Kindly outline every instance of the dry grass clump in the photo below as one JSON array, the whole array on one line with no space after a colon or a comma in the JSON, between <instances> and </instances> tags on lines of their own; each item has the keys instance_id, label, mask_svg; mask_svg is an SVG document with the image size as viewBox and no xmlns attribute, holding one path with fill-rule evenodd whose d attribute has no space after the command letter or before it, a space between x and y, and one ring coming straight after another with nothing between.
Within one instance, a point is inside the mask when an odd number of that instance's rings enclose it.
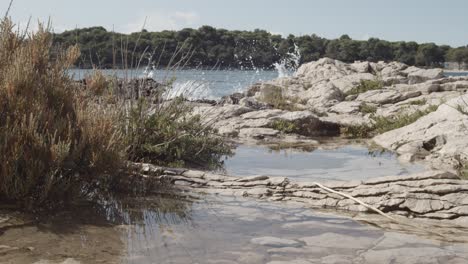
<instances>
[{"instance_id":1,"label":"dry grass clump","mask_svg":"<svg viewBox=\"0 0 468 264\"><path fill-rule=\"evenodd\" d=\"M49 28L41 25L37 33L21 34L10 20L6 18L0 21L0 201L27 210L54 208L60 207L78 198L90 198L100 194L99 190L112 188L116 176L127 160L150 162L158 165L212 167L222 164L222 157L232 153L229 145L198 117L191 114L191 108L181 97L169 101L162 97L167 85L155 85L156 92L137 99L128 95L128 91L119 91L130 87L130 93L143 94L145 83L138 80L124 80L116 85L100 71L95 69L87 76L83 86L69 78L69 70L80 54L78 47L74 46L65 51L53 48Z\"/></svg>"},{"instance_id":2,"label":"dry grass clump","mask_svg":"<svg viewBox=\"0 0 468 264\"><path fill-rule=\"evenodd\" d=\"M109 81L105 75L101 71L94 68L92 72L86 76L85 77L86 87L89 91L91 94L99 96L103 95L109 88L111 82Z\"/></svg>"},{"instance_id":3,"label":"dry grass clump","mask_svg":"<svg viewBox=\"0 0 468 264\"><path fill-rule=\"evenodd\" d=\"M97 173L107 173L119 166L122 156L122 147L119 143L120 135L116 129L112 114L83 101L84 97L77 94L74 85L67 72L79 55L78 47L71 47L65 52L60 51L52 52L51 45L52 40L48 28L41 25L36 33L22 34L16 30L10 19L6 18L1 21L0 30L0 199L31 209L36 206L57 206L81 194L85 195L89 191L85 187Z\"/></svg>"}]
</instances>

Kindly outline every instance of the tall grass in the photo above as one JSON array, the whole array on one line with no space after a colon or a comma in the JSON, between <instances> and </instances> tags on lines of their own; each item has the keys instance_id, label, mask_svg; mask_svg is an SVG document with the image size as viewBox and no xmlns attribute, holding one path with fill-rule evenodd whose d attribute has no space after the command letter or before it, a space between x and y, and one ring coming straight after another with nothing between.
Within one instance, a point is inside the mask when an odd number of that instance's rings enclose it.
<instances>
[{"instance_id":1,"label":"tall grass","mask_svg":"<svg viewBox=\"0 0 468 264\"><path fill-rule=\"evenodd\" d=\"M48 206L51 201L56 205L63 203L80 194L85 195L89 190L84 189L84 182L89 182L100 173L110 173L122 164L123 145L119 143L122 137L115 125L112 112L98 108L84 100L85 96L78 94L74 83L69 77L67 71L79 56L78 47L72 47L65 51L51 49L52 41L48 26L40 25L38 32L25 34L16 30L10 19L4 18L0 24L0 198L27 208L38 206Z\"/></svg>"},{"instance_id":2,"label":"tall grass","mask_svg":"<svg viewBox=\"0 0 468 264\"><path fill-rule=\"evenodd\" d=\"M192 107L182 98L167 100L162 95L171 84L157 86L157 92L142 96L147 79L125 79L117 82L95 69L81 84L72 80L69 75L69 70L80 55L79 48L75 46L65 51L51 46L52 42L49 26L40 25L37 32L28 34L17 31L10 19L4 18L0 24L0 201L29 210L59 207L72 201L76 198L88 198L98 190L111 186L109 179L123 169L128 169L125 161L150 162L160 165L210 167L221 165L223 156L231 154L230 146L210 126L204 125L199 116L191 114ZM189 58L184 53L181 58Z\"/></svg>"},{"instance_id":3,"label":"tall grass","mask_svg":"<svg viewBox=\"0 0 468 264\"><path fill-rule=\"evenodd\" d=\"M124 130L127 148L128 158L133 161L150 163L174 167L180 167L185 166L201 168L213 168L221 166L223 156L232 154L230 147L223 138L217 135L215 130L203 123L199 115L191 115L192 108L181 96L168 101L163 101L157 104L151 104L149 100L142 98L133 104L128 109Z\"/></svg>"},{"instance_id":4,"label":"tall grass","mask_svg":"<svg viewBox=\"0 0 468 264\"><path fill-rule=\"evenodd\" d=\"M198 84L192 83L193 87L187 87L191 92L176 91L174 85L176 71L185 67L192 56L194 51L183 42L172 55L169 65L165 65L163 74L158 81L146 78L128 78L118 79L114 77L110 83L120 83L120 92L113 94L113 98L119 110L119 125L124 136L124 142L127 147L126 151L127 157L130 161L152 163L157 165L175 167L195 167L203 169L216 168L222 166L224 156L232 154L231 147L226 140L218 135L216 130L211 127L211 123L204 122L200 116L192 113L193 107L183 96L190 96L192 92L195 92ZM145 51L142 56L135 65L139 67L147 59L146 66L154 65L158 66L161 55L157 56L155 51ZM181 95L174 97L174 92ZM152 59L159 56L156 62Z\"/></svg>"}]
</instances>

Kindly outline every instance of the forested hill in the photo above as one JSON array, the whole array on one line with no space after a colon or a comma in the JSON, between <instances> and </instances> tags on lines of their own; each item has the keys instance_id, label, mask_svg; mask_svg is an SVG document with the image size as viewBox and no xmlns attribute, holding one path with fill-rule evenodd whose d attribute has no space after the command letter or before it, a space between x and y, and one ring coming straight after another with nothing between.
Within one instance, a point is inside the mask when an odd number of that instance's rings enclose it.
<instances>
[{"instance_id":1,"label":"forested hill","mask_svg":"<svg viewBox=\"0 0 468 264\"><path fill-rule=\"evenodd\" d=\"M77 29L54 35L54 44L64 46L79 44L82 54L77 66L84 68L95 66L101 68L124 67L134 67L145 52L154 53L153 60L163 66L169 64L174 54L179 58L186 52L190 50L188 66L192 67L196 66L232 68L249 68L253 67L267 68L288 56L287 54L294 51L296 44L299 48L301 53L301 63L328 57L348 62L359 60L380 61L399 61L410 65L425 66L440 66L446 61L468 63L468 47L453 48L445 45L439 46L433 43L419 44L415 42L393 42L372 38L366 41L354 40L345 34L338 39L327 39L314 35L295 36L291 35L285 38L279 35L272 34L264 30L246 31L233 31L205 26L198 29L184 29L176 31L149 32L145 30L137 33L125 34L110 32L102 27L97 27ZM149 62L146 58L141 62L145 65Z\"/></svg>"}]
</instances>

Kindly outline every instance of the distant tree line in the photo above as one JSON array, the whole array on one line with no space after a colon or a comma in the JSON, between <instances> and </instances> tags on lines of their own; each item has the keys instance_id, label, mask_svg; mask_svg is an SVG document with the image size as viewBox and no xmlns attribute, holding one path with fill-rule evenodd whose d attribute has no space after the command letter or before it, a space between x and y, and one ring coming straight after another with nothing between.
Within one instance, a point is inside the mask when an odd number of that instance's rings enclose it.
<instances>
[{"instance_id":1,"label":"distant tree line","mask_svg":"<svg viewBox=\"0 0 468 264\"><path fill-rule=\"evenodd\" d=\"M185 57L185 66L193 67L202 66L206 67L239 68L250 68L254 67L267 68L271 67L274 63L284 59L298 47L302 56L300 63L316 60L324 57L328 57L346 62L353 62L358 60L379 61L398 61L411 65L430 67L441 66L447 61L455 62L461 65L468 65L468 47L453 48L449 46L430 43L419 44L415 42L393 42L372 38L365 40L353 40L348 35L344 35L337 39L325 39L314 34L301 36L290 35L285 38L279 35L272 34L264 30L243 31L219 29L209 26L203 26L198 29L185 29L173 31L149 32L145 30L136 33L126 34L111 32L102 27L93 27L73 30L54 35L54 43L59 46L66 47L78 43L82 52L77 67L88 68L95 66L100 68L125 67L131 67L148 64L149 54L153 54L151 60L159 66L166 66Z\"/></svg>"}]
</instances>

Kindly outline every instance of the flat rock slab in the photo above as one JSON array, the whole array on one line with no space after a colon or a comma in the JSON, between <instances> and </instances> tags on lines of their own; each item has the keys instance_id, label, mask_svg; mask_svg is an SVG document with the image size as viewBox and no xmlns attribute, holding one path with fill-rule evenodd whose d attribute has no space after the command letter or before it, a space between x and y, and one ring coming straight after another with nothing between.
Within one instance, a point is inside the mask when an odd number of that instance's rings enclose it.
<instances>
[{"instance_id":1,"label":"flat rock slab","mask_svg":"<svg viewBox=\"0 0 468 264\"><path fill-rule=\"evenodd\" d=\"M319 235L310 237L306 237L299 239L302 241L308 246L320 247L329 248L336 248L357 249L365 249L370 247L374 243L375 239L368 237L359 237L344 235L336 233L326 233Z\"/></svg>"},{"instance_id":2,"label":"flat rock slab","mask_svg":"<svg viewBox=\"0 0 468 264\"><path fill-rule=\"evenodd\" d=\"M364 253L361 257L364 263L393 263L397 264L416 263L432 264L447 263L468 263L466 262L449 262L455 259L461 260L461 258L455 257L451 252L441 249L434 247L415 247L413 248L409 247L407 248L390 249L378 250L370 250ZM468 259L463 260L468 262Z\"/></svg>"},{"instance_id":3,"label":"flat rock slab","mask_svg":"<svg viewBox=\"0 0 468 264\"><path fill-rule=\"evenodd\" d=\"M387 213L393 213L397 215L412 218L431 219L448 221L455 226L468 227L468 181L459 179L457 175L447 171L431 170L404 176L397 176L381 177L364 181L339 182L335 181L319 183L324 186L340 193L350 195L371 206ZM321 208L329 208L359 212L374 212L368 208L342 195L330 192L320 187L314 182L305 182L295 183L284 177L272 177L261 175L246 177L237 177L193 170L175 170L142 164L140 170L144 173L159 172L160 176L153 176L160 180L168 181L180 188L212 194L235 196L251 197L276 201L298 202L310 207Z\"/></svg>"},{"instance_id":4,"label":"flat rock slab","mask_svg":"<svg viewBox=\"0 0 468 264\"><path fill-rule=\"evenodd\" d=\"M294 240L280 238L274 237L260 237L256 238L253 238L251 241L252 244L254 244L271 247L301 247L303 244L301 242Z\"/></svg>"},{"instance_id":5,"label":"flat rock slab","mask_svg":"<svg viewBox=\"0 0 468 264\"><path fill-rule=\"evenodd\" d=\"M266 264L312 264L314 263L307 260L299 259L294 259L296 260L280 261L271 261Z\"/></svg>"},{"instance_id":6,"label":"flat rock slab","mask_svg":"<svg viewBox=\"0 0 468 264\"><path fill-rule=\"evenodd\" d=\"M239 130L239 137L247 137L258 138L271 137L275 137L280 134L280 131L274 129L268 128L244 128Z\"/></svg>"}]
</instances>

